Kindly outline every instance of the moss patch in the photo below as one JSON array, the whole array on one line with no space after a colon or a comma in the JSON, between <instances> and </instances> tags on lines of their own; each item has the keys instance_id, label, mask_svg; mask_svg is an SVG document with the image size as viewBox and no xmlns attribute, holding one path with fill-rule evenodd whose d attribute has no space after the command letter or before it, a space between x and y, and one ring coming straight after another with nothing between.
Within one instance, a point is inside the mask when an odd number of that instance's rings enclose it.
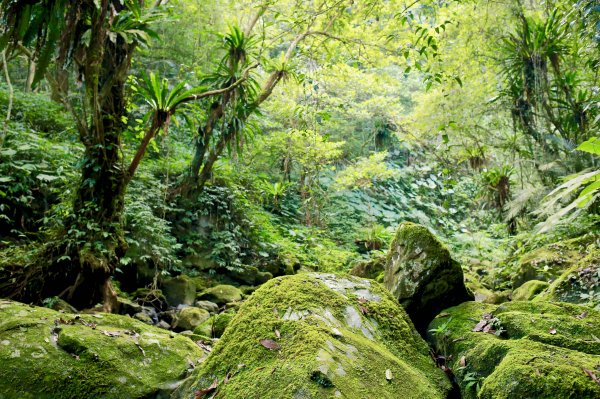
<instances>
[{"instance_id":1,"label":"moss patch","mask_svg":"<svg viewBox=\"0 0 600 399\"><path fill-rule=\"evenodd\" d=\"M451 387L443 372L435 367L428 353L428 347L415 330L405 312L385 289L372 281L349 276L339 277L332 274L311 273L277 278L260 287L242 306L207 360L175 393L174 397L185 398L193 397L194 391L209 387L216 378L220 382L216 397L232 399L271 398L329 398L333 397L356 398L444 398ZM391 381L386 380L386 369L394 376ZM227 375L227 385L223 382Z\"/></svg>"},{"instance_id":2,"label":"moss patch","mask_svg":"<svg viewBox=\"0 0 600 399\"><path fill-rule=\"evenodd\" d=\"M128 317L109 314L100 314L79 316L62 314L46 308L33 307L15 302L0 300L0 362L2 371L0 375L0 398L141 398L170 392L182 378L186 377L191 364L197 364L206 354L192 341L182 336L149 326Z\"/></svg>"},{"instance_id":3,"label":"moss patch","mask_svg":"<svg viewBox=\"0 0 600 399\"><path fill-rule=\"evenodd\" d=\"M531 300L548 287L550 285L546 282L537 280L530 280L525 283L515 290L514 291L512 296L512 300L517 301L527 301Z\"/></svg>"},{"instance_id":4,"label":"moss patch","mask_svg":"<svg viewBox=\"0 0 600 399\"><path fill-rule=\"evenodd\" d=\"M584 370L600 375L596 368L600 363L600 343L594 337L600 336L600 312L589 308L570 304L556 303L510 302L498 306L472 302L448 309L431 323L430 330L437 330L437 334L431 333L430 338L436 348L451 359L448 366L453 369L464 398L600 398L600 387ZM472 331L486 315L496 321L494 327L498 334Z\"/></svg>"}]
</instances>

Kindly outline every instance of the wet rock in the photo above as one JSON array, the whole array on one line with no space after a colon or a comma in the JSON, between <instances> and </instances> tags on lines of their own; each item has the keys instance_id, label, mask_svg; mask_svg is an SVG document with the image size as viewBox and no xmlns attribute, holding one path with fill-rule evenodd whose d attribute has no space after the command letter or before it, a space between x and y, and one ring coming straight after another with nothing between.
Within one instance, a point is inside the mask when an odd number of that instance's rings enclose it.
<instances>
[{"instance_id":1,"label":"wet rock","mask_svg":"<svg viewBox=\"0 0 600 399\"><path fill-rule=\"evenodd\" d=\"M405 309L420 332L424 333L429 322L444 308L474 299L473 295L465 287L462 267L452 259L448 250L427 228L413 223L405 222L400 225L390 247L385 268L385 285Z\"/></svg>"}]
</instances>

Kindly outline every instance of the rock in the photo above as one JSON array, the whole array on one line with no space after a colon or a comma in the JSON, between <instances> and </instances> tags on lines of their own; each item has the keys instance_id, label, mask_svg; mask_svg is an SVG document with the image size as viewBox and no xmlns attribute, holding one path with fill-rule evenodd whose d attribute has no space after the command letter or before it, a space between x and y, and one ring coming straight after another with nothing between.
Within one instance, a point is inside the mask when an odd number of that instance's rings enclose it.
<instances>
[{"instance_id":1,"label":"rock","mask_svg":"<svg viewBox=\"0 0 600 399\"><path fill-rule=\"evenodd\" d=\"M220 338L223 334L226 328L234 317L236 312L228 311L212 316L200 325L194 329L194 334L204 336L210 338Z\"/></svg>"},{"instance_id":2,"label":"rock","mask_svg":"<svg viewBox=\"0 0 600 399\"><path fill-rule=\"evenodd\" d=\"M77 309L75 308L67 302L63 300L56 297L55 296L56 300L51 301L53 302L51 308L52 309L60 312L67 313L75 314L78 313Z\"/></svg>"},{"instance_id":3,"label":"rock","mask_svg":"<svg viewBox=\"0 0 600 399\"><path fill-rule=\"evenodd\" d=\"M117 307L118 314L125 315L133 315L142 312L142 306L126 298L122 297L117 297Z\"/></svg>"},{"instance_id":4,"label":"rock","mask_svg":"<svg viewBox=\"0 0 600 399\"><path fill-rule=\"evenodd\" d=\"M367 278L375 280L379 282L383 282L383 279L386 261L386 256L375 256L368 259L362 259L356 262L351 269L350 274L358 277Z\"/></svg>"},{"instance_id":5,"label":"rock","mask_svg":"<svg viewBox=\"0 0 600 399\"><path fill-rule=\"evenodd\" d=\"M184 275L182 275L165 280L162 284L162 291L166 298L170 306L176 307L181 304L192 305L194 302L196 294L196 285L190 278Z\"/></svg>"},{"instance_id":6,"label":"rock","mask_svg":"<svg viewBox=\"0 0 600 399\"><path fill-rule=\"evenodd\" d=\"M385 268L385 285L405 309L418 330L423 333L430 321L443 309L466 301L473 300L473 296L465 287L462 268L457 262L452 259L448 250L427 228L413 223L405 222L400 225L390 247Z\"/></svg>"},{"instance_id":7,"label":"rock","mask_svg":"<svg viewBox=\"0 0 600 399\"><path fill-rule=\"evenodd\" d=\"M568 269L535 298L534 301L555 301L585 304L592 306L597 306L600 302L600 247L593 245L586 251L588 255L581 259L575 265Z\"/></svg>"},{"instance_id":8,"label":"rock","mask_svg":"<svg viewBox=\"0 0 600 399\"><path fill-rule=\"evenodd\" d=\"M208 319L210 316L209 312L203 309L193 307L182 308L178 313L173 325L173 329L181 331L182 330L194 330L198 326Z\"/></svg>"},{"instance_id":9,"label":"rock","mask_svg":"<svg viewBox=\"0 0 600 399\"><path fill-rule=\"evenodd\" d=\"M239 271L229 271L228 276L235 280L243 284L251 285L260 285L273 278L273 275L269 272L265 272L259 271L259 269L253 266L248 266L244 265Z\"/></svg>"},{"instance_id":10,"label":"rock","mask_svg":"<svg viewBox=\"0 0 600 399\"><path fill-rule=\"evenodd\" d=\"M600 374L596 368L600 363L600 342L592 337L600 337L600 312L587 307L563 303L531 302L509 302L498 306L469 302L446 310L429 325L430 338L441 355L451 360L447 366L454 370L463 398L600 398L600 385L587 373ZM476 393L475 385L480 385L480 390Z\"/></svg>"},{"instance_id":11,"label":"rock","mask_svg":"<svg viewBox=\"0 0 600 399\"><path fill-rule=\"evenodd\" d=\"M158 313L158 318L162 320L163 320L171 325L173 324L177 316L177 311L173 309L169 309L169 310L162 312Z\"/></svg>"},{"instance_id":12,"label":"rock","mask_svg":"<svg viewBox=\"0 0 600 399\"><path fill-rule=\"evenodd\" d=\"M525 283L515 290L513 291L512 298L513 301L530 301L550 285L546 282L537 280L530 280Z\"/></svg>"},{"instance_id":13,"label":"rock","mask_svg":"<svg viewBox=\"0 0 600 399\"><path fill-rule=\"evenodd\" d=\"M142 398L157 397L158 393L172 390L178 381L186 377L191 364L196 364L206 355L198 346L188 339L145 324L129 317L110 314L100 314L73 316L51 310L0 299L0 362L2 371L0 375L0 398Z\"/></svg>"},{"instance_id":14,"label":"rock","mask_svg":"<svg viewBox=\"0 0 600 399\"><path fill-rule=\"evenodd\" d=\"M147 314L143 312L140 312L133 315L133 318L142 322L146 324L153 325L154 323L151 317Z\"/></svg>"},{"instance_id":15,"label":"rock","mask_svg":"<svg viewBox=\"0 0 600 399\"><path fill-rule=\"evenodd\" d=\"M330 274L309 273L276 278L259 287L243 305L214 347L210 356L174 394L174 398L191 398L197 390L208 388L216 378L221 382L229 374L227 385L220 382L217 396L230 399L255 398L326 398L341 397L349 399L446 398L451 387L448 378L435 365L429 354L429 348L414 328L405 311L383 287L373 281L350 276L341 277ZM386 373L395 377L386 381Z\"/></svg>"},{"instance_id":16,"label":"rock","mask_svg":"<svg viewBox=\"0 0 600 399\"><path fill-rule=\"evenodd\" d=\"M156 325L156 327L168 330L171 328L170 324L163 320L159 320L159 321Z\"/></svg>"},{"instance_id":17,"label":"rock","mask_svg":"<svg viewBox=\"0 0 600 399\"><path fill-rule=\"evenodd\" d=\"M203 309L211 313L218 313L219 309L219 306L213 302L207 301L196 301L195 306L199 308Z\"/></svg>"},{"instance_id":18,"label":"rock","mask_svg":"<svg viewBox=\"0 0 600 399\"><path fill-rule=\"evenodd\" d=\"M221 306L231 302L236 302L241 301L242 297L242 292L237 288L233 286L229 285L219 285L205 290L198 295L198 300L205 300L213 302Z\"/></svg>"},{"instance_id":19,"label":"rock","mask_svg":"<svg viewBox=\"0 0 600 399\"><path fill-rule=\"evenodd\" d=\"M584 236L582 237L550 244L526 253L519 258L516 269L512 274L511 281L513 289L518 288L526 282L532 280L538 280L548 282L558 277L577 263L586 255L584 250L582 254L581 248L586 246L591 238Z\"/></svg>"}]
</instances>

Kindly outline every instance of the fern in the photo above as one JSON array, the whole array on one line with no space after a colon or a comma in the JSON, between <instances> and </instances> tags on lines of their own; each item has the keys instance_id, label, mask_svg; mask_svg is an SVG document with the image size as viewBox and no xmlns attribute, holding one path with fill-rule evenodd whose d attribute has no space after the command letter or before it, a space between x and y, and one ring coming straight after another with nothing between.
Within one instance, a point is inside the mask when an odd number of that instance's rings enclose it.
<instances>
[{"instance_id":1,"label":"fern","mask_svg":"<svg viewBox=\"0 0 600 399\"><path fill-rule=\"evenodd\" d=\"M548 194L543 202L541 214L550 215L544 222L538 225L538 232L542 233L548 231L561 222L565 222L571 220L593 205L600 197L600 169L594 170L587 170L571 176L567 177L566 181ZM600 137L595 137L581 144L577 150L589 153L596 156L600 156ZM552 213L558 204L569 199L578 192L578 196L567 205Z\"/></svg>"}]
</instances>

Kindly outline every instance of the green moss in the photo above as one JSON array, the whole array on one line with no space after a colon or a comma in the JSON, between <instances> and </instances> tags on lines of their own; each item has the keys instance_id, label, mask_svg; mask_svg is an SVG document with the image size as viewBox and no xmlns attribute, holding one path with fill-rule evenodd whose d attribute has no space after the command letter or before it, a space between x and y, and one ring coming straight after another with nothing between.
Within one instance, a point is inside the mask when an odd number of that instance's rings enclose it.
<instances>
[{"instance_id":1,"label":"green moss","mask_svg":"<svg viewBox=\"0 0 600 399\"><path fill-rule=\"evenodd\" d=\"M438 350L444 350L452 360L449 365L455 372L464 398L527 398L559 397L564 398L595 398L600 396L600 387L582 369L593 370L600 362L600 343L595 339L600 333L600 312L586 307L562 303L528 302L509 302L498 306L470 302L447 310L430 324L430 330L438 329L447 323L446 334L430 334L430 339ZM472 331L484 314L492 314L496 317L503 332L499 335ZM474 388L467 388L467 384L474 378L481 378L481 389L478 396Z\"/></svg>"},{"instance_id":2,"label":"green moss","mask_svg":"<svg viewBox=\"0 0 600 399\"><path fill-rule=\"evenodd\" d=\"M376 281L378 277L383 276L386 260L386 256L377 254L373 257L368 259L362 259L354 263L350 272L350 274L359 277L372 279Z\"/></svg>"},{"instance_id":3,"label":"green moss","mask_svg":"<svg viewBox=\"0 0 600 399\"><path fill-rule=\"evenodd\" d=\"M194 329L194 333L200 335L205 336L211 338L220 338L223 334L225 330L235 316L235 312L231 311L226 311L226 312L211 316L211 317Z\"/></svg>"},{"instance_id":4,"label":"green moss","mask_svg":"<svg viewBox=\"0 0 600 399\"><path fill-rule=\"evenodd\" d=\"M181 304L189 305L193 305L196 295L196 285L194 281L186 275L181 275L176 277L165 280L162 284L162 291L170 305L175 307Z\"/></svg>"},{"instance_id":5,"label":"green moss","mask_svg":"<svg viewBox=\"0 0 600 399\"><path fill-rule=\"evenodd\" d=\"M586 304L592 306L596 306L600 305L600 249L594 248L589 251L589 254L565 272L559 277L543 292L535 300L548 301L556 301Z\"/></svg>"},{"instance_id":6,"label":"green moss","mask_svg":"<svg viewBox=\"0 0 600 399\"><path fill-rule=\"evenodd\" d=\"M517 288L526 282L532 280L549 281L555 279L578 262L587 255L585 248L589 241L589 237L582 237L550 244L526 253L519 258L516 270L512 273L511 280L513 288Z\"/></svg>"},{"instance_id":7,"label":"green moss","mask_svg":"<svg viewBox=\"0 0 600 399\"><path fill-rule=\"evenodd\" d=\"M207 310L195 307L187 307L180 310L177 315L174 325L174 329L180 330L193 330L204 322L210 318L210 314Z\"/></svg>"},{"instance_id":8,"label":"green moss","mask_svg":"<svg viewBox=\"0 0 600 399\"><path fill-rule=\"evenodd\" d=\"M174 389L175 383L187 375L189 364L195 364L205 357L204 352L190 340L170 332L149 326L128 317L106 314L101 314L77 316L62 314L49 309L33 307L10 301L0 301L0 362L3 370L0 374L0 397L13 398L133 398L148 397Z\"/></svg>"},{"instance_id":9,"label":"green moss","mask_svg":"<svg viewBox=\"0 0 600 399\"><path fill-rule=\"evenodd\" d=\"M176 393L176 397L189 398L195 390L208 387L217 378L220 382L229 374L228 384L219 384L218 397L251 399L256 398L329 398L338 395L347 398L444 398L449 390L449 382L442 372L435 367L428 353L428 347L415 330L405 312L388 292L372 281L350 277L311 273L277 278L260 287L242 306L205 363L199 367ZM389 369L394 377L389 383L386 379L385 372Z\"/></svg>"},{"instance_id":10,"label":"green moss","mask_svg":"<svg viewBox=\"0 0 600 399\"><path fill-rule=\"evenodd\" d=\"M237 288L233 286L229 285L219 285L205 290L198 295L197 299L201 300L205 300L213 302L219 305L224 305L228 303L241 301L242 297L242 292Z\"/></svg>"},{"instance_id":11,"label":"green moss","mask_svg":"<svg viewBox=\"0 0 600 399\"><path fill-rule=\"evenodd\" d=\"M531 300L549 286L547 282L536 280L530 280L525 283L515 290L514 291L512 296L512 300L517 301L527 301Z\"/></svg>"}]
</instances>

